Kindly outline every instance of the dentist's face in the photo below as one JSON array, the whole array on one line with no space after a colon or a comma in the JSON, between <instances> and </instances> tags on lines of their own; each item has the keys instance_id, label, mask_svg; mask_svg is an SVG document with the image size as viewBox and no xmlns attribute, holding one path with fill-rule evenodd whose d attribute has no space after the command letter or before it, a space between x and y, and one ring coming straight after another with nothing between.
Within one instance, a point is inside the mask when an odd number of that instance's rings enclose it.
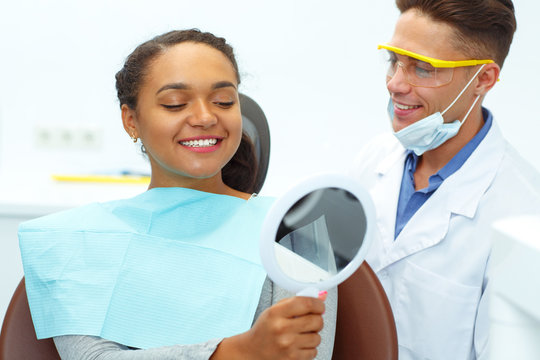
<instances>
[{"instance_id":1,"label":"dentist's face","mask_svg":"<svg viewBox=\"0 0 540 360\"><path fill-rule=\"evenodd\" d=\"M401 67L392 78L387 77L387 87L394 104L394 113L393 128L396 132L419 120L439 111L444 111L451 103L465 86L472 75L470 69L477 68L462 67L454 69L454 74L451 82L440 87L432 88L413 86L408 83ZM455 41L455 32L452 27L444 23L434 21L416 10L412 9L403 13L397 22L394 34L389 44L416 53L442 60L468 60L468 56L455 49L452 45ZM470 86L461 97L444 116L445 121L453 121L457 119L462 119L474 100L474 94Z\"/></svg>"}]
</instances>

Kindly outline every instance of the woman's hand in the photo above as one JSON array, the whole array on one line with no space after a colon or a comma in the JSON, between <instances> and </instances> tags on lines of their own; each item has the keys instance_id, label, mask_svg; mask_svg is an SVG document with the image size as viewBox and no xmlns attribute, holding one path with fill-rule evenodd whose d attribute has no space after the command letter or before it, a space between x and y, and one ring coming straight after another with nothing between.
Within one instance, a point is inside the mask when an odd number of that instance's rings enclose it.
<instances>
[{"instance_id":1,"label":"woman's hand","mask_svg":"<svg viewBox=\"0 0 540 360\"><path fill-rule=\"evenodd\" d=\"M264 311L249 331L239 335L224 339L220 344L211 358L212 360L225 359L267 359L271 360L280 359L314 359L317 354L317 347L320 343L321 339L318 333L323 327L324 300L327 295L322 295L319 299L307 297L294 297L283 300Z\"/></svg>"}]
</instances>

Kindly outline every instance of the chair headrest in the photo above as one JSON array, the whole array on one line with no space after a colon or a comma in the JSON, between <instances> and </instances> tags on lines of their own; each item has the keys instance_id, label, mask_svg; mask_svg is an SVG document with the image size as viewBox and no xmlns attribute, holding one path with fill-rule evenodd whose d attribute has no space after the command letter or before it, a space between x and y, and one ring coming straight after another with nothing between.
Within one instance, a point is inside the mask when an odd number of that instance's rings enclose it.
<instances>
[{"instance_id":1,"label":"chair headrest","mask_svg":"<svg viewBox=\"0 0 540 360\"><path fill-rule=\"evenodd\" d=\"M262 109L255 101L245 94L240 93L239 95L243 124L243 130L250 138L255 146L255 150L258 162L258 170L254 188L257 194L263 186L266 176L268 168L270 155L270 131L266 117Z\"/></svg>"}]
</instances>

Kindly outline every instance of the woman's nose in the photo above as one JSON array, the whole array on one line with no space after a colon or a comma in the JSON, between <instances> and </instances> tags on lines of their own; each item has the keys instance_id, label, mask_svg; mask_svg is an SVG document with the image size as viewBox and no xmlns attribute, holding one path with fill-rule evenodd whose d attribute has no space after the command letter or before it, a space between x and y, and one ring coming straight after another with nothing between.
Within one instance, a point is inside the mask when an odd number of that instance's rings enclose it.
<instances>
[{"instance_id":1,"label":"woman's nose","mask_svg":"<svg viewBox=\"0 0 540 360\"><path fill-rule=\"evenodd\" d=\"M193 107L193 112L190 118L190 124L193 126L197 126L205 128L209 128L217 123L217 118L216 114L212 110L212 105L204 100L201 99L196 101Z\"/></svg>"},{"instance_id":2,"label":"woman's nose","mask_svg":"<svg viewBox=\"0 0 540 360\"><path fill-rule=\"evenodd\" d=\"M410 90L411 86L408 81L407 78L406 70L402 64L397 64L396 69L393 76L387 76L387 88L390 93L406 93Z\"/></svg>"}]
</instances>

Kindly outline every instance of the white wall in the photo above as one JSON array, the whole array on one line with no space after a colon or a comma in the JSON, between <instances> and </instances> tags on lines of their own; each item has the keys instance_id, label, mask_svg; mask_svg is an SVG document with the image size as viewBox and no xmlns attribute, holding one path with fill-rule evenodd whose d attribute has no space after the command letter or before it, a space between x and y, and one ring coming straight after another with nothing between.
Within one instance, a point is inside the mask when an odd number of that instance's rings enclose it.
<instances>
[{"instance_id":1,"label":"white wall","mask_svg":"<svg viewBox=\"0 0 540 360\"><path fill-rule=\"evenodd\" d=\"M226 37L235 48L243 76L242 91L254 98L263 108L269 120L272 134L272 157L264 193L272 194L280 191L294 180L312 172L346 168L357 149L375 134L389 129L385 109L387 97L384 85L384 72L379 63L376 44L390 39L398 13L392 1L370 1L368 8L360 1L334 1L330 7L327 1L302 0L298 1L282 0L259 2L246 0L226 2L212 0L200 1L167 0L145 1L139 0L51 1L30 0L21 2L3 2L0 9L0 176L26 177L31 173L62 173L146 169L146 165L122 129L114 86L114 75L134 46L154 35L173 29L195 27ZM540 7L536 1L516 0L518 31L499 83L486 100L507 137L540 170L536 136L540 131L539 117L535 107L540 94L537 87L540 77L537 62L540 56L537 38L540 33L537 17ZM72 149L68 151L37 148L34 137L36 127L55 125L91 125L103 131L102 146L96 150Z\"/></svg>"}]
</instances>

